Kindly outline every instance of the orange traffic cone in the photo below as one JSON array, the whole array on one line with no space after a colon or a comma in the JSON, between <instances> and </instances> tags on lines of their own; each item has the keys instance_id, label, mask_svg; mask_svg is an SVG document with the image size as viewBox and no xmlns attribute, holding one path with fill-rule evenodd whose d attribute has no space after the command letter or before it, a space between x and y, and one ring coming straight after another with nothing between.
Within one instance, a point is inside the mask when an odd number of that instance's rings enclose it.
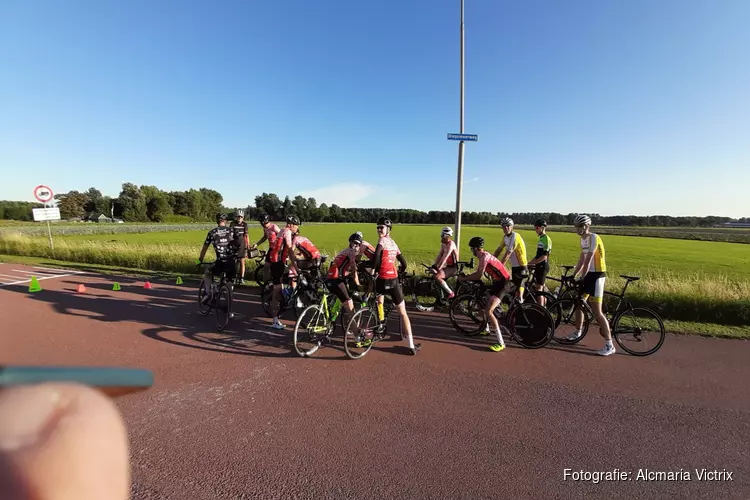
<instances>
[{"instance_id":1,"label":"orange traffic cone","mask_svg":"<svg viewBox=\"0 0 750 500\"><path fill-rule=\"evenodd\" d=\"M84 284L79 284L77 287L77 293L82 293L86 292L86 288Z\"/></svg>"},{"instance_id":2,"label":"orange traffic cone","mask_svg":"<svg viewBox=\"0 0 750 500\"><path fill-rule=\"evenodd\" d=\"M146 281L144 285L144 288L147 289L152 289L152 286L150 282L148 281Z\"/></svg>"}]
</instances>

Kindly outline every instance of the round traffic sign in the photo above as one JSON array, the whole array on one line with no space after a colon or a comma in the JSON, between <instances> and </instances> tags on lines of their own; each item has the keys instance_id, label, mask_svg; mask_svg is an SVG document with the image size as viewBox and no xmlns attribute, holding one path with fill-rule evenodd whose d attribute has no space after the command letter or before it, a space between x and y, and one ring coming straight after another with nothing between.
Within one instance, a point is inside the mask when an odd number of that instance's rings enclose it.
<instances>
[{"instance_id":1,"label":"round traffic sign","mask_svg":"<svg viewBox=\"0 0 750 500\"><path fill-rule=\"evenodd\" d=\"M38 185L34 190L34 195L36 199L43 203L47 203L53 199L53 194L52 190L48 187L44 185Z\"/></svg>"}]
</instances>

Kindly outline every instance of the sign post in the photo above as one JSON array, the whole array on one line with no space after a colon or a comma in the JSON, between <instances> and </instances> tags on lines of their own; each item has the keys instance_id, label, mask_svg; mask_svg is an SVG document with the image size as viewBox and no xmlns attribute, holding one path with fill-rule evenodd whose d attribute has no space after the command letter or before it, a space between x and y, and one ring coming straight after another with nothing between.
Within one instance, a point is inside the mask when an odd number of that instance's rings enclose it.
<instances>
[{"instance_id":1,"label":"sign post","mask_svg":"<svg viewBox=\"0 0 750 500\"><path fill-rule=\"evenodd\" d=\"M39 185L34 188L33 194L36 199L44 204L46 208L40 209L32 209L35 221L41 221L43 220L47 222L49 242L51 250L54 252L54 246L51 231L50 220L61 220L59 208L52 207L48 209L47 205L50 204L54 196L52 190L48 187L44 185Z\"/></svg>"}]
</instances>

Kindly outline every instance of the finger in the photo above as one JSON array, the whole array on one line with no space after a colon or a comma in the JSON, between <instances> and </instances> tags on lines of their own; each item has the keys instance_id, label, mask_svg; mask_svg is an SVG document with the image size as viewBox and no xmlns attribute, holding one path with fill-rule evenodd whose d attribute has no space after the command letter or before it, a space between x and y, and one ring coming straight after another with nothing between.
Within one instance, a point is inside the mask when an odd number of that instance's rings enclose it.
<instances>
[{"instance_id":1,"label":"finger","mask_svg":"<svg viewBox=\"0 0 750 500\"><path fill-rule=\"evenodd\" d=\"M114 403L100 392L82 385L51 383L6 389L0 392L0 491L11 492L7 498L51 500L123 500L128 498L130 477L127 435L123 421Z\"/></svg>"}]
</instances>

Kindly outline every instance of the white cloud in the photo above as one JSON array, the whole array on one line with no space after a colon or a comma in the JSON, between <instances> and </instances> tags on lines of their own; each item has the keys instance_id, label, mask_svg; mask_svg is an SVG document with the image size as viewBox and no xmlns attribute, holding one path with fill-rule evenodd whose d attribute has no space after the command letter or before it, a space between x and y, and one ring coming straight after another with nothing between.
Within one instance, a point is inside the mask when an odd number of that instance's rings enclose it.
<instances>
[{"instance_id":1,"label":"white cloud","mask_svg":"<svg viewBox=\"0 0 750 500\"><path fill-rule=\"evenodd\" d=\"M479 181L481 179L478 177L474 177L472 178L466 182L467 184L470 183L474 183Z\"/></svg>"},{"instance_id":2,"label":"white cloud","mask_svg":"<svg viewBox=\"0 0 750 500\"><path fill-rule=\"evenodd\" d=\"M341 207L348 208L363 207L362 201L368 197L377 190L372 186L356 183L341 183L300 193L304 198L314 197L318 205L325 202L328 206L335 204Z\"/></svg>"}]
</instances>

